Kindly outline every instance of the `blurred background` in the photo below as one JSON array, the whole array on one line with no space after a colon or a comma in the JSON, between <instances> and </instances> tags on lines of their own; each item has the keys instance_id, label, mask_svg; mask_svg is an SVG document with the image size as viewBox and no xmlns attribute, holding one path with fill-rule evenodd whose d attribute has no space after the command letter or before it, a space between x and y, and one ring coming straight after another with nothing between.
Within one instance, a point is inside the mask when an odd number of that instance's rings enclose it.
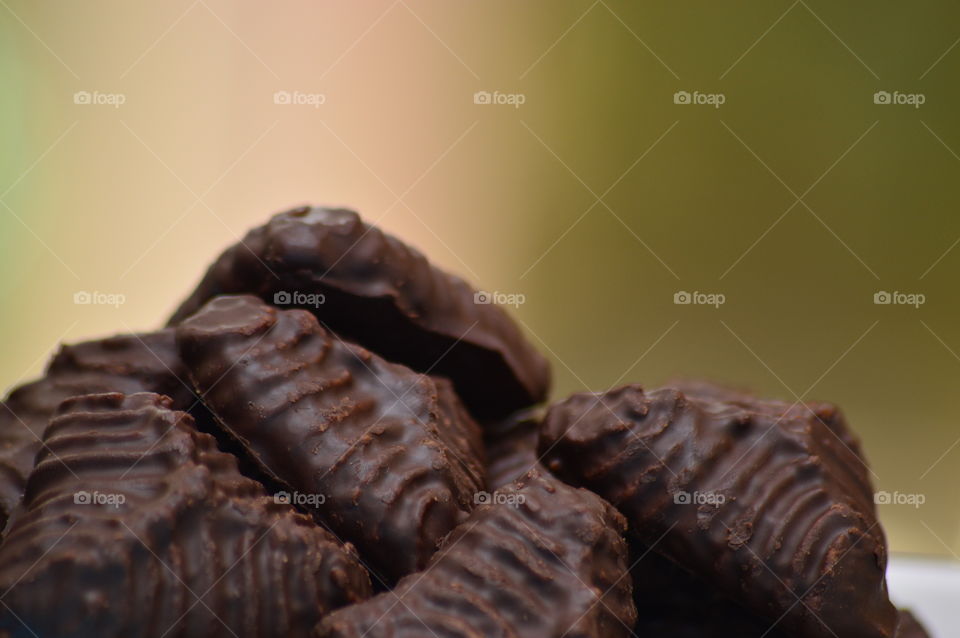
<instances>
[{"instance_id":1,"label":"blurred background","mask_svg":"<svg viewBox=\"0 0 960 638\"><path fill-rule=\"evenodd\" d=\"M960 6L950 2L827 3L822 1L637 3L610 0L497 2L395 0L380 2L173 0L168 2L0 0L0 326L3 336L0 387L9 388L38 374L57 343L159 326L218 253L272 213L305 202L346 205L425 251L436 262L517 306L510 310L555 365L555 396L632 381L655 385L677 375L711 377L789 400L822 399L839 403L864 441L878 487L891 497L879 508L894 550L950 557L960 553L960 303L957 296L960 244L960 85Z\"/></svg>"}]
</instances>

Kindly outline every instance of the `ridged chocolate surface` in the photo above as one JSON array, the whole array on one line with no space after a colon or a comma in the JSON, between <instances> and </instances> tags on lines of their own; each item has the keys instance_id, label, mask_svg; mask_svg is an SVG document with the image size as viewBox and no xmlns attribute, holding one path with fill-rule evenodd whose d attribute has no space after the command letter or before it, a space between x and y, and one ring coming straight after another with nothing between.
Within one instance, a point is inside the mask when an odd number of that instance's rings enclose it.
<instances>
[{"instance_id":1,"label":"ridged chocolate surface","mask_svg":"<svg viewBox=\"0 0 960 638\"><path fill-rule=\"evenodd\" d=\"M450 638L615 638L628 637L636 617L631 598L626 545L621 535L626 525L621 515L595 494L567 486L551 476L534 471L500 494L518 505L506 501L478 507L470 518L452 533L426 571L403 578L396 589L330 615L324 620L318 633L321 638L407 638L431 636Z\"/></svg>"},{"instance_id":2,"label":"ridged chocolate surface","mask_svg":"<svg viewBox=\"0 0 960 638\"><path fill-rule=\"evenodd\" d=\"M537 451L540 421L542 414L535 410L525 411L486 429L485 434L487 461L487 481L491 490L498 489L509 484L523 476L532 469L540 467Z\"/></svg>"},{"instance_id":3,"label":"ridged chocolate surface","mask_svg":"<svg viewBox=\"0 0 960 638\"><path fill-rule=\"evenodd\" d=\"M252 296L218 297L177 328L177 339L191 378L220 422L268 473L296 492L321 495L325 501L314 510L340 537L353 542L376 573L391 581L425 566L445 535L467 517L477 495L485 486L479 427L471 421L447 385L380 358L359 347L345 343L319 325L314 315L302 310L281 311Z\"/></svg>"},{"instance_id":4,"label":"ridged chocolate surface","mask_svg":"<svg viewBox=\"0 0 960 638\"><path fill-rule=\"evenodd\" d=\"M835 409L827 415L830 426L804 407L765 401L731 401L703 394L687 396L674 388L645 392L638 386L626 386L601 395L578 394L550 408L541 431L540 449L551 449L544 463L564 478L604 496L627 516L633 534L656 549L761 617L781 620L782 630L795 636L889 638L896 631L897 613L888 600L884 576L887 558L885 540L876 518L871 489L861 459L834 434L845 426Z\"/></svg>"},{"instance_id":5,"label":"ridged chocolate surface","mask_svg":"<svg viewBox=\"0 0 960 638\"><path fill-rule=\"evenodd\" d=\"M10 531L0 549L0 590L6 592L0 618L0 634L14 636L153 638L308 636L313 625L332 609L362 600L370 594L370 580L351 552L306 516L264 494L260 485L239 475L233 456L217 451L212 437L196 431L188 414L172 411L170 398L144 393L91 395L68 400L51 423L24 496L24 508L14 516Z\"/></svg>"},{"instance_id":6,"label":"ridged chocolate surface","mask_svg":"<svg viewBox=\"0 0 960 638\"><path fill-rule=\"evenodd\" d=\"M64 345L49 363L44 377L37 381L15 388L0 408L0 531L20 498L48 421L63 400L73 396L109 392L131 393L146 391L172 396L176 409L187 410L195 398L186 382L186 375L178 356L173 331L169 329L154 333L134 335L123 335L71 345Z\"/></svg>"},{"instance_id":7,"label":"ridged chocolate surface","mask_svg":"<svg viewBox=\"0 0 960 638\"><path fill-rule=\"evenodd\" d=\"M242 242L228 249L212 265L197 288L172 317L171 324L182 322L212 297L223 294L254 294L273 304L276 293L324 294L324 304L307 306L326 326L389 360L451 378L464 402L479 417L500 417L544 399L549 387L549 368L544 358L527 342L517 326L498 305L475 302L475 291L465 282L432 266L421 253L373 226L365 224L354 211L305 207L278 214L270 222L249 232Z\"/></svg>"}]
</instances>

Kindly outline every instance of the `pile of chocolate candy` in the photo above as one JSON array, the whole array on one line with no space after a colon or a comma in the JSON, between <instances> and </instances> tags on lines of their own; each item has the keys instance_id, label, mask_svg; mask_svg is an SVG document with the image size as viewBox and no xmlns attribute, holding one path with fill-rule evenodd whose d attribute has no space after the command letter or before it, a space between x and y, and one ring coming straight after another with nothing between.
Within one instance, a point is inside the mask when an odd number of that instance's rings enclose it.
<instances>
[{"instance_id":1,"label":"pile of chocolate candy","mask_svg":"<svg viewBox=\"0 0 960 638\"><path fill-rule=\"evenodd\" d=\"M41 379L11 391L0 413L0 637L180 638L301 636L367 638L618 638L628 636L878 638L926 636L913 617L890 604L885 583L887 551L861 446L833 405L777 402L702 382L683 381L652 391L633 384L601 393L580 393L542 409L549 392L549 366L502 309L461 280L438 269L416 251L345 210L302 208L277 215L221 255L163 330L62 346Z\"/></svg>"}]
</instances>

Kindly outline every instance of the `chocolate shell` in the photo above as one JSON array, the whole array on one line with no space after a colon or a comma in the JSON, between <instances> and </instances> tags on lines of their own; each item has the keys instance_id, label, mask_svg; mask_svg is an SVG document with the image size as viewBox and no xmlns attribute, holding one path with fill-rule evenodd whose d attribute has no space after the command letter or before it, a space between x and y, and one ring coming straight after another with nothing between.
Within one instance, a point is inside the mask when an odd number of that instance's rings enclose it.
<instances>
[{"instance_id":1,"label":"chocolate shell","mask_svg":"<svg viewBox=\"0 0 960 638\"><path fill-rule=\"evenodd\" d=\"M322 638L420 638L431 635L452 638L507 637L512 638L624 638L630 635L636 615L631 598L623 517L607 503L590 492L569 487L551 476L534 471L475 510L471 517L453 532L425 571L405 577L393 591L379 595L364 603L343 609L325 618L317 634Z\"/></svg>"},{"instance_id":2,"label":"chocolate shell","mask_svg":"<svg viewBox=\"0 0 960 638\"><path fill-rule=\"evenodd\" d=\"M487 462L487 483L491 490L499 489L519 479L531 470L541 467L537 452L540 422L542 415L539 410L527 410L485 429L485 438Z\"/></svg>"},{"instance_id":3,"label":"chocolate shell","mask_svg":"<svg viewBox=\"0 0 960 638\"><path fill-rule=\"evenodd\" d=\"M324 325L385 358L423 372L430 372L450 378L466 405L480 418L498 418L545 399L549 386L549 370L546 360L536 351L505 312L465 282L432 266L420 252L361 220L357 213L347 210L303 207L276 215L265 225L251 230L241 242L226 250L212 265L196 289L174 314L170 324L181 323L215 296L225 294L253 294L270 303L297 304L312 311Z\"/></svg>"},{"instance_id":4,"label":"chocolate shell","mask_svg":"<svg viewBox=\"0 0 960 638\"><path fill-rule=\"evenodd\" d=\"M654 551L634 544L631 569L638 620L633 632L637 637L650 636L667 636L677 638L795 638L783 631L780 623L759 617L729 600L723 593L691 575ZM927 632L909 611L900 610L896 638L929 638Z\"/></svg>"},{"instance_id":5,"label":"chocolate shell","mask_svg":"<svg viewBox=\"0 0 960 638\"><path fill-rule=\"evenodd\" d=\"M593 490L619 508L628 518L632 533L677 564L762 618L777 621L786 634L805 637L856 636L863 638L891 638L899 618L888 598L884 575L888 550L876 516L871 487L862 460L837 432L846 429L837 410L829 411L827 422L805 406L766 401L727 400L702 394L687 396L674 388L645 392L635 384L600 394L577 394L550 408L541 430L540 450L546 453L545 464L568 481Z\"/></svg>"},{"instance_id":6,"label":"chocolate shell","mask_svg":"<svg viewBox=\"0 0 960 638\"><path fill-rule=\"evenodd\" d=\"M388 582L424 567L444 537L470 514L477 493L485 488L479 426L472 422L446 383L412 371L345 342L319 325L314 315L302 310L279 310L252 296L217 297L177 328L177 341L189 375L219 423L241 444L264 471L294 494L339 536L355 544L373 572Z\"/></svg>"},{"instance_id":7,"label":"chocolate shell","mask_svg":"<svg viewBox=\"0 0 960 638\"><path fill-rule=\"evenodd\" d=\"M71 345L64 345L49 363L43 379L15 388L0 407L0 531L21 496L48 421L63 400L73 396L109 392L133 393L146 391L171 396L175 409L186 410L196 401L177 353L173 331L169 329L155 333L123 335Z\"/></svg>"},{"instance_id":8,"label":"chocolate shell","mask_svg":"<svg viewBox=\"0 0 960 638\"><path fill-rule=\"evenodd\" d=\"M900 610L900 623L896 634L897 638L930 638L930 635L924 627L914 615L908 610Z\"/></svg>"},{"instance_id":9,"label":"chocolate shell","mask_svg":"<svg viewBox=\"0 0 960 638\"><path fill-rule=\"evenodd\" d=\"M306 516L266 495L259 484L240 475L233 457L217 451L213 438L197 431L186 413L172 411L170 398L147 393L90 395L67 400L46 431L43 447L28 482L22 509L17 510L0 551L0 591L5 592L0 617L0 635L115 638L157 637L252 638L282 636L309 636L313 625L334 608L362 601L370 595L370 579L352 552Z\"/></svg>"}]
</instances>

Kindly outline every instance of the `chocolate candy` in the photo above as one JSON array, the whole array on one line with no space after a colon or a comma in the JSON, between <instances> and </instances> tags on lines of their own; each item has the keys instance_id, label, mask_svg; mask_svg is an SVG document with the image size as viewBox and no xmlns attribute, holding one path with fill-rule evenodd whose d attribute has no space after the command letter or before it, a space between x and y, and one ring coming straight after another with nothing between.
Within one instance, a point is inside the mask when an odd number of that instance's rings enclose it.
<instances>
[{"instance_id":1,"label":"chocolate candy","mask_svg":"<svg viewBox=\"0 0 960 638\"><path fill-rule=\"evenodd\" d=\"M691 575L654 551L634 543L631 574L634 587L633 593L638 613L638 621L633 633L638 637L649 636L667 636L678 638L793 638L782 631L779 623L752 614L724 596L722 592ZM899 623L896 638L929 638L928 634L909 611L901 610Z\"/></svg>"},{"instance_id":2,"label":"chocolate candy","mask_svg":"<svg viewBox=\"0 0 960 638\"><path fill-rule=\"evenodd\" d=\"M20 509L0 550L0 591L5 592L0 619L0 635L119 638L146 636L225 638L308 636L315 623L334 608L364 600L370 593L370 580L349 547L345 547L306 516L264 494L260 485L239 475L233 456L216 451L214 439L197 431L186 413L171 411L171 399L147 393L90 395L67 400L49 426Z\"/></svg>"},{"instance_id":3,"label":"chocolate candy","mask_svg":"<svg viewBox=\"0 0 960 638\"><path fill-rule=\"evenodd\" d=\"M674 388L646 392L634 384L602 394L577 394L549 409L541 431L540 450L547 453L544 463L570 482L590 488L613 503L626 515L634 535L666 556L762 618L775 621L786 634L822 638L836 635L889 638L897 628L897 612L888 600L885 583L886 543L875 513L871 489L861 458L837 433L846 429L837 410L815 415L806 407L768 401L729 400L704 394L687 396Z\"/></svg>"},{"instance_id":4,"label":"chocolate candy","mask_svg":"<svg viewBox=\"0 0 960 638\"><path fill-rule=\"evenodd\" d=\"M354 543L375 572L389 582L425 566L445 535L467 517L485 484L479 427L473 423L446 384L384 360L359 347L342 341L319 325L314 315L302 310L281 311L252 296L225 296L216 298L177 328L177 340L190 377L221 425L231 433L267 473L294 493L340 536Z\"/></svg>"},{"instance_id":5,"label":"chocolate candy","mask_svg":"<svg viewBox=\"0 0 960 638\"><path fill-rule=\"evenodd\" d=\"M629 636L637 616L631 600L623 517L595 494L567 486L551 476L534 471L475 510L471 517L451 534L424 573L406 576L393 591L381 594L364 603L343 609L325 618L317 634L322 638L504 637L519 638L619 638Z\"/></svg>"},{"instance_id":6,"label":"chocolate candy","mask_svg":"<svg viewBox=\"0 0 960 638\"><path fill-rule=\"evenodd\" d=\"M186 410L196 401L177 354L173 331L169 329L154 333L118 336L72 345L64 345L49 363L44 378L15 389L0 407L0 531L5 526L7 518L20 499L47 423L61 401L72 396L106 392L132 393L146 391L172 396L176 409Z\"/></svg>"},{"instance_id":7,"label":"chocolate candy","mask_svg":"<svg viewBox=\"0 0 960 638\"><path fill-rule=\"evenodd\" d=\"M278 214L270 222L249 232L243 241L225 251L209 269L201 283L170 320L173 325L184 320L215 295L249 293L279 305L298 304L314 312L324 325L386 358L424 372L432 372L452 379L461 398L479 418L497 418L545 399L549 384L549 370L546 361L526 340L505 312L462 280L433 267L421 253L375 227L365 224L354 211L305 207Z\"/></svg>"},{"instance_id":8,"label":"chocolate candy","mask_svg":"<svg viewBox=\"0 0 960 638\"><path fill-rule=\"evenodd\" d=\"M896 634L897 638L930 638L929 634L923 626L909 610L900 610L899 614L900 618L900 623Z\"/></svg>"},{"instance_id":9,"label":"chocolate candy","mask_svg":"<svg viewBox=\"0 0 960 638\"><path fill-rule=\"evenodd\" d=\"M530 410L519 413L504 421L487 428L485 434L488 461L487 468L487 482L491 490L499 489L519 479L532 469L540 467L537 451L540 420L541 416L538 410Z\"/></svg>"},{"instance_id":10,"label":"chocolate candy","mask_svg":"<svg viewBox=\"0 0 960 638\"><path fill-rule=\"evenodd\" d=\"M734 636L741 638L788 638L773 621L758 617L732 602L720 591L688 573L657 552L638 543L632 543L631 571L634 587L633 593L638 613L638 622L634 630L636 636L667 636L679 638L727 638Z\"/></svg>"}]
</instances>

